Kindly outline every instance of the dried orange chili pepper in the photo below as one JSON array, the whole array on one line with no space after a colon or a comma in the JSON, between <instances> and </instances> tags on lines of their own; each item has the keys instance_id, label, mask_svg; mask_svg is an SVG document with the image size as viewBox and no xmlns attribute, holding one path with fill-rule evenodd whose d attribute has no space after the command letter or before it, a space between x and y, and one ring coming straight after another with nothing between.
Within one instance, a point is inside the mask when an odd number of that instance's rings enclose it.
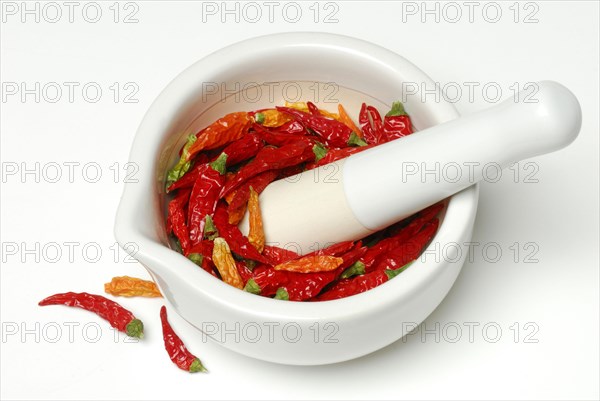
<instances>
[{"instance_id":1,"label":"dried orange chili pepper","mask_svg":"<svg viewBox=\"0 0 600 401\"><path fill-rule=\"evenodd\" d=\"M104 288L106 293L116 296L135 297L133 296L150 297L162 297L162 296L158 288L154 282L137 278L126 276L122 276L118 277L113 277L110 283L105 283Z\"/></svg>"},{"instance_id":2,"label":"dried orange chili pepper","mask_svg":"<svg viewBox=\"0 0 600 401\"><path fill-rule=\"evenodd\" d=\"M342 104L340 103L338 106L339 120L347 126L361 138L362 138L363 135L361 130L359 129L351 118L347 113Z\"/></svg>"},{"instance_id":3,"label":"dried orange chili pepper","mask_svg":"<svg viewBox=\"0 0 600 401\"><path fill-rule=\"evenodd\" d=\"M197 139L188 150L188 160L190 160L194 155L203 150L215 149L230 143L241 138L247 131L251 123L251 120L247 112L236 112L225 115L197 134Z\"/></svg>"},{"instance_id":4,"label":"dried orange chili pepper","mask_svg":"<svg viewBox=\"0 0 600 401\"><path fill-rule=\"evenodd\" d=\"M268 127L279 127L293 119L290 116L275 109L266 109L258 112L254 114L255 121L263 126Z\"/></svg>"},{"instance_id":5,"label":"dried orange chili pepper","mask_svg":"<svg viewBox=\"0 0 600 401\"><path fill-rule=\"evenodd\" d=\"M250 186L250 195L248 203L249 219L249 231L248 238L251 244L262 254L265 244L265 237L259 202L259 197L257 192Z\"/></svg>"},{"instance_id":6,"label":"dried orange chili pepper","mask_svg":"<svg viewBox=\"0 0 600 401\"><path fill-rule=\"evenodd\" d=\"M229 246L223 238L219 237L214 239L214 245L212 259L220 274L223 281L239 289L243 289L244 285L241 277L238 271Z\"/></svg>"},{"instance_id":7,"label":"dried orange chili pepper","mask_svg":"<svg viewBox=\"0 0 600 401\"><path fill-rule=\"evenodd\" d=\"M325 255L309 255L298 259L291 260L274 266L274 270L283 270L287 271L305 273L329 271L334 270L340 266L343 262L343 258Z\"/></svg>"}]
</instances>

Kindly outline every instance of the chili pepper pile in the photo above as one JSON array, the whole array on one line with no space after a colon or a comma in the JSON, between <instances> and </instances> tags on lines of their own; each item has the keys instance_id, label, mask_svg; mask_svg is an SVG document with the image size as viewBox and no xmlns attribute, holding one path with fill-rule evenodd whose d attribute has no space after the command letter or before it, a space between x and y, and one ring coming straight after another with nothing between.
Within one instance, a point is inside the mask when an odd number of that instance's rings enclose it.
<instances>
[{"instance_id":1,"label":"chili pepper pile","mask_svg":"<svg viewBox=\"0 0 600 401\"><path fill-rule=\"evenodd\" d=\"M435 205L362 240L343 242L301 257L293 251L271 246L264 234L260 210L259 194L272 182L344 158L373 146L412 134L411 121L400 102L394 102L389 112L383 117L376 108L363 103L356 124L340 103L336 114L318 108L315 104L299 102L251 112L237 112L226 115L188 139L180 152L180 161L168 172L166 188L171 197L168 204L167 229L184 255L209 273L233 286L258 295L293 301L320 301L341 298L369 290L396 276L417 258L436 232L439 223L436 217L444 205ZM249 234L245 236L237 226L248 212Z\"/></svg>"}]
</instances>

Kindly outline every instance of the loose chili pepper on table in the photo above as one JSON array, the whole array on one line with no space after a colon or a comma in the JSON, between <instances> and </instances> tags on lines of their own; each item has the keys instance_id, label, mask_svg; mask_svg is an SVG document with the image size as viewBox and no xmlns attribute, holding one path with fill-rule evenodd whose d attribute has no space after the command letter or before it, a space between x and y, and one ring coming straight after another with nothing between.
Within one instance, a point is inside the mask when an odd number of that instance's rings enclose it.
<instances>
[{"instance_id":1,"label":"loose chili pepper on table","mask_svg":"<svg viewBox=\"0 0 600 401\"><path fill-rule=\"evenodd\" d=\"M165 348L172 362L181 369L190 373L201 372L207 372L200 359L188 351L182 340L180 338L175 332L168 321L167 311L165 306L162 306L160 310L160 317L162 325L163 337Z\"/></svg>"},{"instance_id":2,"label":"loose chili pepper on table","mask_svg":"<svg viewBox=\"0 0 600 401\"><path fill-rule=\"evenodd\" d=\"M162 297L162 296L158 288L154 282L137 278L126 276L122 276L118 277L113 277L112 280L104 285L105 292L111 295L115 296L136 297L134 296L149 297Z\"/></svg>"},{"instance_id":3,"label":"loose chili pepper on table","mask_svg":"<svg viewBox=\"0 0 600 401\"><path fill-rule=\"evenodd\" d=\"M81 308L85 310L93 312L109 322L111 326L131 337L143 338L143 323L138 319L129 311L117 303L99 295L84 293L67 292L53 295L46 298L39 302L39 306L56 305L62 305Z\"/></svg>"}]
</instances>

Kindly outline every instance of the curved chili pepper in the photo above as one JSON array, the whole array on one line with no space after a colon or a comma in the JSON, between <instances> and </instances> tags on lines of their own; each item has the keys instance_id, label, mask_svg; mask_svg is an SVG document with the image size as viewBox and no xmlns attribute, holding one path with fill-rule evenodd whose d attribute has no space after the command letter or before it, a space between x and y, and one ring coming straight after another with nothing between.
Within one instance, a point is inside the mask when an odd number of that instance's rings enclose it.
<instances>
[{"instance_id":1,"label":"curved chili pepper","mask_svg":"<svg viewBox=\"0 0 600 401\"><path fill-rule=\"evenodd\" d=\"M180 337L176 334L168 321L166 307L162 306L160 310L160 317L162 325L163 337L166 351L173 363L183 370L191 373L200 372L208 372L202 364L199 358L195 356L188 351Z\"/></svg>"},{"instance_id":2,"label":"curved chili pepper","mask_svg":"<svg viewBox=\"0 0 600 401\"><path fill-rule=\"evenodd\" d=\"M143 323L138 319L129 311L117 303L99 295L84 293L67 292L53 295L46 298L39 302L39 306L54 305L64 305L72 307L78 307L93 312L109 322L111 326L131 337L143 338Z\"/></svg>"},{"instance_id":3,"label":"curved chili pepper","mask_svg":"<svg viewBox=\"0 0 600 401\"><path fill-rule=\"evenodd\" d=\"M344 124L334 119L328 118L321 115L314 115L290 108L282 107L277 107L278 110L290 114L297 120L313 131L325 141L327 145L340 148L348 146L348 141L352 132L352 130Z\"/></svg>"},{"instance_id":4,"label":"curved chili pepper","mask_svg":"<svg viewBox=\"0 0 600 401\"><path fill-rule=\"evenodd\" d=\"M247 283L245 289L246 291L267 297L275 295L280 288L287 290L289 301L303 301L308 300L318 295L323 289L327 285L336 279L341 269L326 272L310 273L301 273L279 270L275 270L269 266L259 266L253 270L252 278Z\"/></svg>"},{"instance_id":5,"label":"curved chili pepper","mask_svg":"<svg viewBox=\"0 0 600 401\"><path fill-rule=\"evenodd\" d=\"M222 175L224 172L224 167L227 158L227 154L222 154L223 157L219 157L215 162L203 166L199 173L191 193L189 202L188 219L189 232L191 244L194 245L202 240L204 228L204 220L207 215L211 215L215 209L219 198L219 194L224 184L224 179Z\"/></svg>"},{"instance_id":6,"label":"curved chili pepper","mask_svg":"<svg viewBox=\"0 0 600 401\"><path fill-rule=\"evenodd\" d=\"M338 113L341 121L360 137L364 136L363 135L362 132L356 125L352 119L347 113L345 109L341 103L339 104L338 105Z\"/></svg>"},{"instance_id":7,"label":"curved chili pepper","mask_svg":"<svg viewBox=\"0 0 600 401\"><path fill-rule=\"evenodd\" d=\"M306 142L308 145L313 146L315 142L309 137L292 133L288 133L280 132L269 130L255 123L253 127L257 133L255 134L268 144L279 147L295 143L295 142L302 141Z\"/></svg>"},{"instance_id":8,"label":"curved chili pepper","mask_svg":"<svg viewBox=\"0 0 600 401\"><path fill-rule=\"evenodd\" d=\"M228 193L253 177L265 171L272 170L276 170L293 165L299 164L314 156L310 145L302 141L300 141L278 148L266 147L261 149L253 160L240 169L234 178L230 181L226 183L221 191L220 197L224 197Z\"/></svg>"},{"instance_id":9,"label":"curved chili pepper","mask_svg":"<svg viewBox=\"0 0 600 401\"><path fill-rule=\"evenodd\" d=\"M361 125L364 138L368 144L380 144L384 139L383 124L381 116L377 110L373 106L368 106L363 102L359 116L359 122Z\"/></svg>"},{"instance_id":10,"label":"curved chili pepper","mask_svg":"<svg viewBox=\"0 0 600 401\"><path fill-rule=\"evenodd\" d=\"M354 147L349 147L338 149L331 149L327 151L326 155L316 162L306 164L306 169L308 170L322 166L350 156L372 147L372 145L366 145L368 146Z\"/></svg>"},{"instance_id":11,"label":"curved chili pepper","mask_svg":"<svg viewBox=\"0 0 600 401\"><path fill-rule=\"evenodd\" d=\"M215 149L226 145L241 138L249 129L251 122L248 112L235 112L227 115L219 119L207 127L196 134L197 139L189 148L187 160L191 160L199 151L206 150Z\"/></svg>"},{"instance_id":12,"label":"curved chili pepper","mask_svg":"<svg viewBox=\"0 0 600 401\"><path fill-rule=\"evenodd\" d=\"M405 242L391 249L377 258L374 265L376 270L386 270L384 269L394 270L413 260L417 259L425 247L434 235L439 225L439 220L436 218L425 224L421 230L415 235Z\"/></svg>"},{"instance_id":13,"label":"curved chili pepper","mask_svg":"<svg viewBox=\"0 0 600 401\"><path fill-rule=\"evenodd\" d=\"M206 154L202 153L203 154L198 155L194 160L193 166L176 180L169 185L167 185L167 193L171 192L176 189L192 187L196 179L199 172L201 166L209 160Z\"/></svg>"},{"instance_id":14,"label":"curved chili pepper","mask_svg":"<svg viewBox=\"0 0 600 401\"><path fill-rule=\"evenodd\" d=\"M168 205L167 228L168 233L173 232L178 239L182 249L185 255L191 245L190 241L188 228L186 224L186 216L184 208L188 202L191 192L188 188L180 191L175 198L170 201Z\"/></svg>"},{"instance_id":15,"label":"curved chili pepper","mask_svg":"<svg viewBox=\"0 0 600 401\"><path fill-rule=\"evenodd\" d=\"M378 242L378 243L369 248L361 260L365 265L367 271L371 271L375 265L375 261L382 255L391 250L397 247L414 236L429 222L439 213L444 206L443 204L436 204L422 211L406 226L395 233L391 236Z\"/></svg>"},{"instance_id":16,"label":"curved chili pepper","mask_svg":"<svg viewBox=\"0 0 600 401\"><path fill-rule=\"evenodd\" d=\"M277 178L278 174L277 170L268 170L253 177L239 187L236 191L228 207L228 212L231 213L243 206L248 202L250 195L250 186L259 194L273 181Z\"/></svg>"},{"instance_id":17,"label":"curved chili pepper","mask_svg":"<svg viewBox=\"0 0 600 401\"><path fill-rule=\"evenodd\" d=\"M245 135L240 139L239 139L225 147L223 153L227 154L227 166L232 166L244 161L253 157L264 147L264 143L258 135L249 133Z\"/></svg>"},{"instance_id":18,"label":"curved chili pepper","mask_svg":"<svg viewBox=\"0 0 600 401\"><path fill-rule=\"evenodd\" d=\"M411 120L404 110L404 108L401 102L397 101L398 102L393 102L391 110L385 115L383 123L383 130L385 138L385 141L388 141L412 134Z\"/></svg>"}]
</instances>

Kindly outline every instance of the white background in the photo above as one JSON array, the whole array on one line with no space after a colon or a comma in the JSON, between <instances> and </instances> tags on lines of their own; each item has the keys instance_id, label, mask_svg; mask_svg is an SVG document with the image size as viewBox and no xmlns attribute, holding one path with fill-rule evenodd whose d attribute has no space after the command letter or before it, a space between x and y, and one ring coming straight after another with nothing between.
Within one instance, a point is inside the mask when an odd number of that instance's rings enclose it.
<instances>
[{"instance_id":1,"label":"white background","mask_svg":"<svg viewBox=\"0 0 600 401\"><path fill-rule=\"evenodd\" d=\"M598 2L521 2L517 19L510 2L499 2L503 14L498 23L487 22L494 12L482 13L485 3L479 3L470 22L467 5L457 2L463 14L459 22L435 21L435 15L403 15L403 2L342 2L316 5L320 12L316 18L310 2L301 4L302 16L296 24L285 20L280 2L270 22L265 3L258 2L264 16L256 24L231 15L204 15L201 2L137 2L136 23L121 22L135 7L119 5L119 22L115 24L113 2L101 2L102 16L97 24L85 21L81 2L69 23L68 8L60 3L62 20L50 24L57 10L48 8L37 23L34 15L4 13L1 31L1 79L5 88L12 82L33 88L36 82L79 82L70 103L66 85L60 100L51 104L55 92L42 93L38 103L32 94L25 97L3 90L1 125L2 190L1 347L1 397L9 399L379 398L458 399L480 398L595 399L599 398L598 155ZM102 284L116 275L148 276L140 264L126 263L124 251L114 257L113 219L123 185L125 163L136 128L149 105L167 83L188 65L217 49L245 38L283 31L323 31L351 35L382 45L408 58L442 84L452 82L466 90L456 104L462 114L485 108L490 104L479 88L469 100L466 82L499 84L504 99L512 94L511 86L544 79L556 80L571 88L580 100L584 118L580 137L565 150L533 159L537 183L525 183L525 165L506 171L499 182L483 184L473 240L481 243L446 299L425 322L429 334L417 333L367 357L331 366L309 367L282 366L250 359L203 341L199 333L173 313L170 321L194 353L199 355L211 372L207 375L185 373L172 366L163 348L157 313L163 300L120 299L146 323L146 337L141 343L128 343L92 314L57 307L39 308L36 302L48 295L69 290L102 293ZM96 104L84 99L80 89L88 82L97 83L104 92ZM37 161L47 174L9 175L14 167L34 169ZM97 162L103 177L91 184L95 169L82 172L83 164ZM71 183L64 162L78 162ZM61 165L62 178L56 183L49 182L56 174L53 162ZM103 252L98 262L88 262L97 246ZM110 88L117 81L121 89L116 103ZM137 103L123 102L133 86ZM325 15L334 10L336 22L324 23ZM65 242L76 242L72 260ZM533 12L537 22L523 23L526 16ZM495 244L488 254L481 252L484 244ZM446 17L454 18L456 9L446 8ZM454 342L457 326L463 329L461 338ZM57 247L63 256L52 264ZM476 325L469 340L468 324ZM503 252L493 264L497 247ZM493 343L497 326L503 331ZM254 18L254 10L246 9L248 18ZM72 339L66 324L73 324Z\"/></svg>"}]
</instances>

